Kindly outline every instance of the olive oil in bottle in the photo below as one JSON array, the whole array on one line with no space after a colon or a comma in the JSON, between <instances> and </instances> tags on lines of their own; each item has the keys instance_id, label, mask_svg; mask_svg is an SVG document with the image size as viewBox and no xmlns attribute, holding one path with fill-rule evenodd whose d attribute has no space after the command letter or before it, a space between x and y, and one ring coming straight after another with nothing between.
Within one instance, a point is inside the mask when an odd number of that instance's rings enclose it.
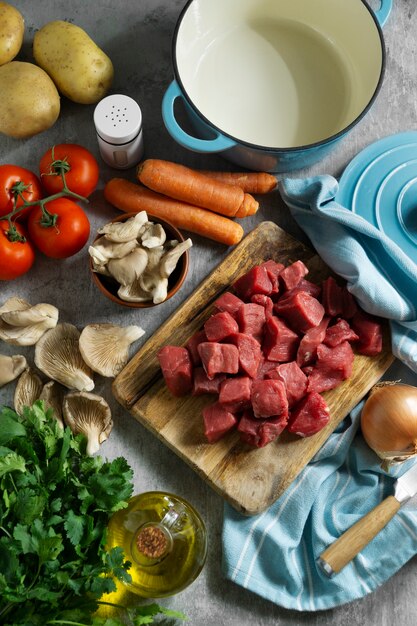
<instances>
[{"instance_id":1,"label":"olive oil in bottle","mask_svg":"<svg viewBox=\"0 0 417 626\"><path fill-rule=\"evenodd\" d=\"M109 549L118 546L123 548L126 559L133 563L129 571L133 581L127 585L131 591L141 596L156 598L172 595L187 587L199 574L204 564L207 552L207 537L204 524L198 513L190 504L180 497L167 493L154 491L138 495L130 499L128 507L115 513L109 521L107 536L107 545Z\"/></svg>"}]
</instances>

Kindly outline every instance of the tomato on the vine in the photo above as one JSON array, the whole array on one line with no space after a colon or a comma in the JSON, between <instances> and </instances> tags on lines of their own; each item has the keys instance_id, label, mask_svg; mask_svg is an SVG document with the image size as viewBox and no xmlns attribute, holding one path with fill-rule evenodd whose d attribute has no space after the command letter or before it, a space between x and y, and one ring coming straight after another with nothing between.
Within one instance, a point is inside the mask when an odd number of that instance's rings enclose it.
<instances>
[{"instance_id":1,"label":"tomato on the vine","mask_svg":"<svg viewBox=\"0 0 417 626\"><path fill-rule=\"evenodd\" d=\"M25 168L19 166L6 164L0 165L0 216L4 216L13 211L13 209L22 206L23 203L22 196L26 202L30 202L38 200L42 197L42 190L40 182L36 174ZM28 214L33 207L29 207L17 213L16 219ZM21 195L16 197L16 204L13 188L20 189Z\"/></svg>"},{"instance_id":2,"label":"tomato on the vine","mask_svg":"<svg viewBox=\"0 0 417 626\"><path fill-rule=\"evenodd\" d=\"M77 144L58 144L49 149L44 155L40 162L40 171L42 186L50 196L63 190L63 181L60 172L64 172L66 183L69 190L84 197L88 197L96 188L99 178L99 166L94 156L85 148Z\"/></svg>"},{"instance_id":3,"label":"tomato on the vine","mask_svg":"<svg viewBox=\"0 0 417 626\"><path fill-rule=\"evenodd\" d=\"M7 220L0 220L0 280L11 280L16 278L27 272L31 267L35 259L34 249L29 241L11 241L8 236L10 226ZM25 237L26 234L23 227L19 224L15 222L14 227L21 237Z\"/></svg>"},{"instance_id":4,"label":"tomato on the vine","mask_svg":"<svg viewBox=\"0 0 417 626\"><path fill-rule=\"evenodd\" d=\"M45 207L49 215L54 216L54 224L44 226L44 214L41 206L34 207L29 215L28 224L29 238L42 253L51 258L67 258L77 253L87 242L90 232L90 223L85 213L79 205L67 198L59 198L46 203Z\"/></svg>"}]
</instances>

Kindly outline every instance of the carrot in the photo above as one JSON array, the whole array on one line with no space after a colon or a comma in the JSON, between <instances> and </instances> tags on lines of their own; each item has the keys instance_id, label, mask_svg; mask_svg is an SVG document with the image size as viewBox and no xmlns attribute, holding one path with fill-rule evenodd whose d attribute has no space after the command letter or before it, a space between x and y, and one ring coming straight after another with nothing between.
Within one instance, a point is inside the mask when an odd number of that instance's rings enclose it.
<instances>
[{"instance_id":1,"label":"carrot","mask_svg":"<svg viewBox=\"0 0 417 626\"><path fill-rule=\"evenodd\" d=\"M202 173L209 177L232 185L236 185L242 188L244 192L252 194L265 194L274 190L277 185L277 181L274 175L264 172L229 172L217 171L201 170Z\"/></svg>"},{"instance_id":2,"label":"carrot","mask_svg":"<svg viewBox=\"0 0 417 626\"><path fill-rule=\"evenodd\" d=\"M212 179L199 172L179 164L168 161L153 159L147 159L137 167L137 177L142 184L154 191L184 202L210 210L229 217L234 217L242 206L245 199L244 192L240 187Z\"/></svg>"},{"instance_id":3,"label":"carrot","mask_svg":"<svg viewBox=\"0 0 417 626\"><path fill-rule=\"evenodd\" d=\"M244 232L242 227L237 223L223 216L218 215L210 211L178 201L152 191L141 185L118 178L113 178L105 185L104 194L106 200L123 212L139 212L143 210L158 218L164 219L177 227L197 234L227 245L235 245L242 239Z\"/></svg>"},{"instance_id":4,"label":"carrot","mask_svg":"<svg viewBox=\"0 0 417 626\"><path fill-rule=\"evenodd\" d=\"M241 218L249 216L256 214L259 207L259 203L249 194L245 193L244 196L244 200L241 206L235 216L236 217Z\"/></svg>"}]
</instances>

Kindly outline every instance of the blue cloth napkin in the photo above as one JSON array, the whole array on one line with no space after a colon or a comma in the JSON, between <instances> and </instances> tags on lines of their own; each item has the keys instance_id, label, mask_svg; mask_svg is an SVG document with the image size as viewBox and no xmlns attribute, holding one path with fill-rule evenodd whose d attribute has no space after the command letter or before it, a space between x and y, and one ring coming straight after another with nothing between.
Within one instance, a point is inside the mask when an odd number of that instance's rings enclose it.
<instances>
[{"instance_id":1,"label":"blue cloth napkin","mask_svg":"<svg viewBox=\"0 0 417 626\"><path fill-rule=\"evenodd\" d=\"M366 513L393 492L395 477L408 469L412 461L385 472L380 468L380 461L365 443L358 430L362 405L360 403L332 434L318 453L281 497L266 512L254 517L244 517L226 504L224 514L223 537L223 571L226 577L248 589L284 607L298 610L311 611L330 608L364 596L383 583L417 552L417 503L412 500L402 508L379 535L341 572L330 579L317 567L316 560L320 553ZM308 236L319 254L334 271L347 280L349 290L357 299L364 310L390 320L394 354L413 371L417 373L417 266L394 243L359 216L342 207L334 201L338 188L338 182L328 175L303 180L285 179L279 185L281 194L295 219Z\"/></svg>"}]
</instances>

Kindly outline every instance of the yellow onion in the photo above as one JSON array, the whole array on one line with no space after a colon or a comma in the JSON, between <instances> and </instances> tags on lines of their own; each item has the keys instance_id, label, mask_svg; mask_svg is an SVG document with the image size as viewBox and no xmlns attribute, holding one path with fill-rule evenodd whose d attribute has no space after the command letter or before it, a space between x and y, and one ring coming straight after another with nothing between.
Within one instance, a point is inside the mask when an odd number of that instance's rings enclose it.
<instances>
[{"instance_id":1,"label":"yellow onion","mask_svg":"<svg viewBox=\"0 0 417 626\"><path fill-rule=\"evenodd\" d=\"M417 454L417 387L399 383L386 382L378 384L374 387L364 405L361 416L361 427L364 438L367 443L384 462L385 468L394 463L404 461Z\"/></svg>"}]
</instances>

